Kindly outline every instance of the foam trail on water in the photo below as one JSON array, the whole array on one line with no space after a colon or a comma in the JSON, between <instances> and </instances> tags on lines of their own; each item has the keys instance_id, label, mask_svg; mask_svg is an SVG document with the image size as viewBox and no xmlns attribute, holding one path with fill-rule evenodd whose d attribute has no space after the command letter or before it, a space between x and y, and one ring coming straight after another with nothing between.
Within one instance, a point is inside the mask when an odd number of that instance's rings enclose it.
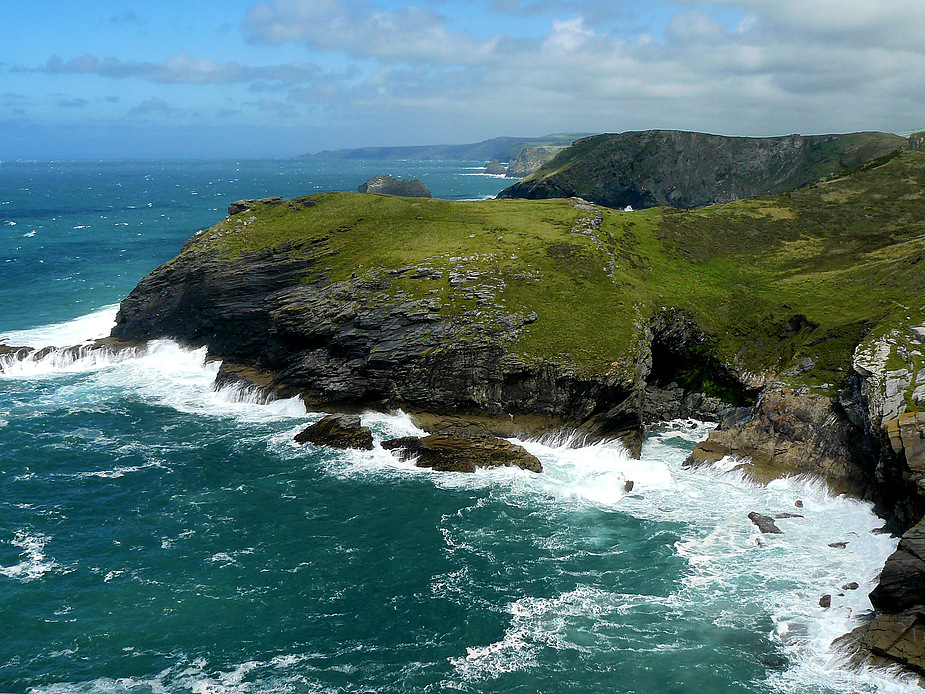
<instances>
[{"instance_id":1,"label":"foam trail on water","mask_svg":"<svg viewBox=\"0 0 925 694\"><path fill-rule=\"evenodd\" d=\"M61 347L74 345L108 336L115 323L115 318L119 308L118 303L104 307L92 313L68 321L22 330L0 333L0 345L4 342L12 346L26 346L38 348L49 346L57 346Z\"/></svg>"}]
</instances>

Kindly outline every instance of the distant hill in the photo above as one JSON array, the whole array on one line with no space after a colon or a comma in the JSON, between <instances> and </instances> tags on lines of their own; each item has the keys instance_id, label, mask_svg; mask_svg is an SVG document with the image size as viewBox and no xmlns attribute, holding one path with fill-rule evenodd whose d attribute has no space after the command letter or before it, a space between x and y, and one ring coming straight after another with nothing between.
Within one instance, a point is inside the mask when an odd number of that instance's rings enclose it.
<instances>
[{"instance_id":1,"label":"distant hill","mask_svg":"<svg viewBox=\"0 0 925 694\"><path fill-rule=\"evenodd\" d=\"M506 162L515 161L524 147L544 147L567 146L577 139L587 137L588 133L558 133L536 138L516 137L499 137L476 143L456 145L433 145L394 147L368 147L355 149L327 150L312 154L303 154L300 158L367 160L455 160L488 161L495 159Z\"/></svg>"},{"instance_id":2,"label":"distant hill","mask_svg":"<svg viewBox=\"0 0 925 694\"><path fill-rule=\"evenodd\" d=\"M617 208L631 206L636 209L664 206L689 209L765 194L798 189L826 175L854 167L910 146L910 140L893 134L873 132L807 136L795 135L761 138L732 137L681 131L651 130L647 131L597 135L578 140L531 175L501 192L497 197L534 199L580 197L595 203Z\"/></svg>"}]
</instances>

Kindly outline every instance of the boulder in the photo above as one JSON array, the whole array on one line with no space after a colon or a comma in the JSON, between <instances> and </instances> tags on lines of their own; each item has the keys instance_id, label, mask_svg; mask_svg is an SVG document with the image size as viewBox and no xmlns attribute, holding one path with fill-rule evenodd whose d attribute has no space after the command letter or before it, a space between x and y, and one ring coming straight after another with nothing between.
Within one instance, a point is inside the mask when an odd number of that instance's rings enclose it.
<instances>
[{"instance_id":1,"label":"boulder","mask_svg":"<svg viewBox=\"0 0 925 694\"><path fill-rule=\"evenodd\" d=\"M360 416L336 414L327 416L307 428L295 436L294 440L300 444L309 443L343 449L353 448L367 450L373 449L373 437L369 428L361 425Z\"/></svg>"},{"instance_id":2,"label":"boulder","mask_svg":"<svg viewBox=\"0 0 925 694\"><path fill-rule=\"evenodd\" d=\"M474 472L476 468L487 468L503 466L515 466L537 473L542 472L542 466L539 460L520 446L499 438L490 436L478 437L458 435L433 434L423 438L407 437L386 441L381 445L403 459L415 459L415 464L419 467L425 467L440 471L461 472Z\"/></svg>"},{"instance_id":3,"label":"boulder","mask_svg":"<svg viewBox=\"0 0 925 694\"><path fill-rule=\"evenodd\" d=\"M398 196L409 197L431 198L432 195L423 182L417 179L408 179L394 178L390 175L376 176L359 186L358 193L374 193Z\"/></svg>"}]
</instances>

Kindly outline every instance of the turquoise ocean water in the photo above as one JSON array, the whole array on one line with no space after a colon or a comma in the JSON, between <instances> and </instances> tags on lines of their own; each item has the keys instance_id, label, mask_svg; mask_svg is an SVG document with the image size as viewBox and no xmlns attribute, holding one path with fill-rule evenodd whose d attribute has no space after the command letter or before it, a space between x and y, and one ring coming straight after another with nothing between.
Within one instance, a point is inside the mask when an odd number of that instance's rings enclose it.
<instances>
[{"instance_id":1,"label":"turquoise ocean water","mask_svg":"<svg viewBox=\"0 0 925 694\"><path fill-rule=\"evenodd\" d=\"M648 437L641 460L629 459L617 444L579 447L566 440L523 441L547 468L542 475L507 469L468 475L421 471L381 450L348 453L293 445L292 435L321 416L293 400L260 404L243 391L211 389L217 365L166 340L109 358L67 359L55 351L39 362L1 364L0 398L0 692L619 692L645 694L680 692L921 692L895 672L847 671L828 643L857 624L869 607L866 595L896 539L870 532L882 524L865 504L832 496L811 480L783 480L761 488L726 472L728 463L695 472L680 466L707 425L678 421ZM478 174L477 162L325 162L297 161L1 163L0 179L0 338L14 344L67 346L108 333L118 302L147 271L174 256L189 235L220 220L233 199L351 189L380 172L421 178L438 198L480 199L494 194L508 182ZM364 414L379 440L416 431L401 412ZM803 514L778 521L785 534L760 537L747 512ZM823 593L834 596L828 611L817 604Z\"/></svg>"}]
</instances>

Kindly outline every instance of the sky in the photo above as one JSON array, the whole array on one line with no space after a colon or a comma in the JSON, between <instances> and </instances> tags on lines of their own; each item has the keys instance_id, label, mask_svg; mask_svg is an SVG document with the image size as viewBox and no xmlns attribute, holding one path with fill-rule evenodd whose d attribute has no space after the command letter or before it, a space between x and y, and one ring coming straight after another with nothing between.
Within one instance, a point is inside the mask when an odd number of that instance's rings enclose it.
<instances>
[{"instance_id":1,"label":"sky","mask_svg":"<svg viewBox=\"0 0 925 694\"><path fill-rule=\"evenodd\" d=\"M0 159L288 158L319 150L366 146L469 143L500 136L537 136L557 132L613 132L665 128L750 136L878 130L900 132L925 128L925 0L719 0L707 3L684 0L228 0L148 0L4 2L4 38L0 45Z\"/></svg>"}]
</instances>

